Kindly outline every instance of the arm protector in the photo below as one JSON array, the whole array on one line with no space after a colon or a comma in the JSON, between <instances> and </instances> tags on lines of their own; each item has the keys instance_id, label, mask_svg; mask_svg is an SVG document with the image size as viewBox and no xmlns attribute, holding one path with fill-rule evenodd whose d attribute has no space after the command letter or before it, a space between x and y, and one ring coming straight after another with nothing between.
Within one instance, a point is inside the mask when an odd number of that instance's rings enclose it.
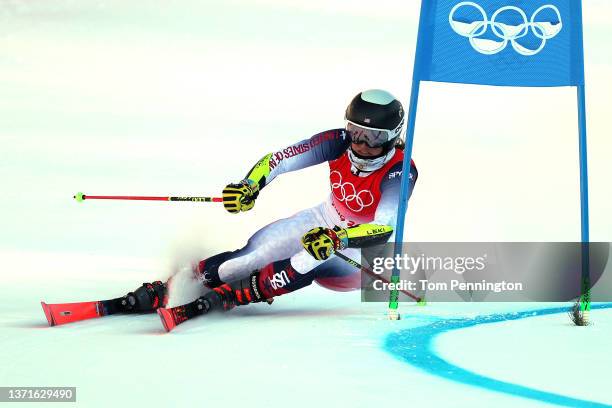
<instances>
[{"instance_id":1,"label":"arm protector","mask_svg":"<svg viewBox=\"0 0 612 408\"><path fill-rule=\"evenodd\" d=\"M344 229L340 229L336 232L343 248L362 248L386 243L393 232L393 228L387 225L373 224L362 224Z\"/></svg>"}]
</instances>

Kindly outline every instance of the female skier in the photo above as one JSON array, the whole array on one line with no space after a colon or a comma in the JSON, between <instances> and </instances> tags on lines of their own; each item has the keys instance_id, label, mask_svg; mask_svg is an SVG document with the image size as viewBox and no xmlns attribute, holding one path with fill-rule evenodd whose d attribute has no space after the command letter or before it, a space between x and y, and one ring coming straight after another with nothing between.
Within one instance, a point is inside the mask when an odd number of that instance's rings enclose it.
<instances>
[{"instance_id":1,"label":"female skier","mask_svg":"<svg viewBox=\"0 0 612 408\"><path fill-rule=\"evenodd\" d=\"M353 259L360 259L360 248L388 242L395 226L402 171L405 113L401 104L394 96L384 90L367 90L356 95L347 107L345 115L345 128L324 131L281 150L267 154L255 164L242 181L227 185L222 194L225 209L232 214L251 210L261 190L281 174L328 161L331 192L326 202L265 226L254 234L243 248L230 252L224 252L200 261L195 272L198 278L212 290L191 303L169 309L164 309L167 299L167 285L159 281L146 284L123 297L103 302L109 313L158 311L167 330L192 317L215 310L228 310L235 306L262 301L270 303L274 297L291 292L309 285L314 281L329 289L345 291L359 288L360 270L332 254L340 252ZM413 162L410 167L409 186L411 194L418 174Z\"/></svg>"}]
</instances>

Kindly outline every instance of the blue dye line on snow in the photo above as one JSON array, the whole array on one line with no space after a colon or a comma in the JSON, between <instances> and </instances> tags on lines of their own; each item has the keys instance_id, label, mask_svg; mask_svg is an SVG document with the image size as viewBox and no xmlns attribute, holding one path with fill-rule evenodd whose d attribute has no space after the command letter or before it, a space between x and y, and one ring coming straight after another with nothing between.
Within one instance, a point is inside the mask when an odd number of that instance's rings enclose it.
<instances>
[{"instance_id":1,"label":"blue dye line on snow","mask_svg":"<svg viewBox=\"0 0 612 408\"><path fill-rule=\"evenodd\" d=\"M395 356L406 362L431 374L461 383L512 395L561 406L574 407L601 407L612 408L612 405L565 396L494 379L472 372L450 363L441 358L433 349L433 341L439 334L453 330L466 328L478 325L560 313L565 313L569 312L569 307L558 307L538 310L488 315L475 318L444 319L428 325L409 329L390 334L387 338L384 345L385 349ZM612 308L612 304L591 305L591 310L599 309Z\"/></svg>"}]
</instances>

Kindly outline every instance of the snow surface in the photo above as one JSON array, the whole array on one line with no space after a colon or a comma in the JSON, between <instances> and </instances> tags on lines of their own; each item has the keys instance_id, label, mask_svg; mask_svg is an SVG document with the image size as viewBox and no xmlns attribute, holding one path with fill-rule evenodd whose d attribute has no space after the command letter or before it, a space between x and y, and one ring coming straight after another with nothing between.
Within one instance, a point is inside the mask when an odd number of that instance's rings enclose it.
<instances>
[{"instance_id":1,"label":"snow surface","mask_svg":"<svg viewBox=\"0 0 612 408\"><path fill-rule=\"evenodd\" d=\"M137 282L148 280L151 266L140 260L51 253L2 253L2 259L12 265L20 265L20 272L4 281L5 299L0 304L0 358L4 363L0 375L0 384L17 386L56 385L77 387L77 406L92 407L138 405L205 406L252 401L255 406L347 406L368 407L392 404L469 407L480 406L512 407L548 405L542 402L456 382L406 363L385 344L390 334L403 334L402 347L411 349L420 327L459 318L470 318L502 312L541 309L549 305L509 304L430 304L425 307L405 305L401 322L387 321L384 305L360 303L358 293L333 293L316 286L277 299L272 306L259 304L241 307L225 315L193 319L166 335L157 315L114 316L49 328L39 304L41 298L48 302L78 301L120 295ZM565 396L612 405L608 376L610 364L609 341L612 328L612 310L596 310L591 313L596 325L584 329L571 326L565 313L476 326L442 333L434 342L434 352L452 364L488 377ZM82 269L68 266L77 260L97 266L85 277ZM49 280L41 278L48 273L57 279Z\"/></svg>"},{"instance_id":2,"label":"snow surface","mask_svg":"<svg viewBox=\"0 0 612 408\"><path fill-rule=\"evenodd\" d=\"M72 194L216 195L227 182L237 181L262 155L327 128L342 126L344 107L362 89L385 88L407 103L420 2L396 0L362 1L312 0L163 1L6 0L0 3L0 178L3 194L0 215L0 386L76 386L78 407L139 406L248 406L361 407L384 406L483 407L612 404L609 384L612 313L609 309L593 310L594 327L573 328L564 313L484 324L483 316L560 306L536 304L431 304L425 307L402 305L403 321L386 321L384 304L361 304L358 293L333 293L316 286L277 299L274 304L245 306L223 316L194 319L165 335L157 315L112 317L48 328L39 301L63 303L121 296L146 281L165 278L191 260L242 246L255 229L322 201L328 192L327 169L322 166L284 175L263 191L253 212L232 217L217 205L177 203L73 202ZM410 203L406 236L413 241L573 241L579 237L575 91L569 88L538 90L422 84L414 152L420 178ZM612 241L609 99L612 89L609 17L612 3L606 0L584 2L592 240ZM500 381L523 396L493 391ZM442 332L459 321L479 324Z\"/></svg>"}]
</instances>

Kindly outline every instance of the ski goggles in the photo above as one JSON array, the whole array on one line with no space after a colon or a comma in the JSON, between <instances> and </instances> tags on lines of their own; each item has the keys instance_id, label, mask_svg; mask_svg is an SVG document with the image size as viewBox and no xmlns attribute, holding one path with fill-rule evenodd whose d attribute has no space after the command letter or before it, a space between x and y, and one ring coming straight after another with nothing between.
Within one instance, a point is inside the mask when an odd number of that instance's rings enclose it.
<instances>
[{"instance_id":1,"label":"ski goggles","mask_svg":"<svg viewBox=\"0 0 612 408\"><path fill-rule=\"evenodd\" d=\"M382 146L389 141L395 139L401 132L403 125L403 120L396 128L391 130L383 129L371 128L348 121L347 120L345 128L350 137L352 142L358 144L364 143L373 148L381 147Z\"/></svg>"}]
</instances>

